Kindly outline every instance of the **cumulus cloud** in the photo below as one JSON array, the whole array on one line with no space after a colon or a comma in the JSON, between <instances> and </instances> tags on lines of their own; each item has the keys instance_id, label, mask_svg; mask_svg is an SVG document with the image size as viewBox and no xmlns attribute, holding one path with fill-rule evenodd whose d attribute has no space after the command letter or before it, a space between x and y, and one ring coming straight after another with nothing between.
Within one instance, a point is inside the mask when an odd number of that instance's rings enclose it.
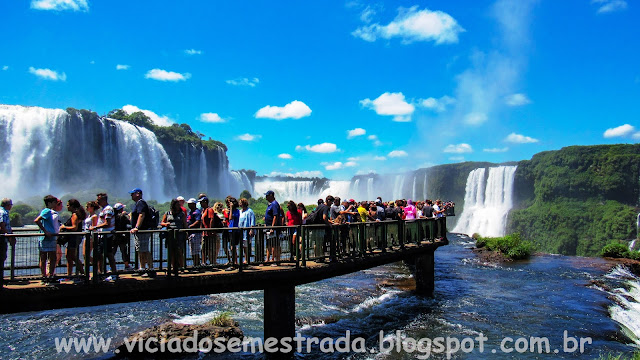
<instances>
[{"instance_id":1,"label":"cumulus cloud","mask_svg":"<svg viewBox=\"0 0 640 360\"><path fill-rule=\"evenodd\" d=\"M184 50L184 53L188 55L198 55L202 54L202 52L201 50L191 49L186 49L188 50Z\"/></svg>"},{"instance_id":2,"label":"cumulus cloud","mask_svg":"<svg viewBox=\"0 0 640 360\"><path fill-rule=\"evenodd\" d=\"M487 115L483 113L470 113L465 116L464 120L466 124L473 125L479 125L487 121L488 119Z\"/></svg>"},{"instance_id":3,"label":"cumulus cloud","mask_svg":"<svg viewBox=\"0 0 640 360\"><path fill-rule=\"evenodd\" d=\"M308 178L319 178L323 177L323 173L320 171L304 171L293 173L286 173L274 171L267 175L272 177L281 176L287 177Z\"/></svg>"},{"instance_id":4,"label":"cumulus cloud","mask_svg":"<svg viewBox=\"0 0 640 360\"><path fill-rule=\"evenodd\" d=\"M399 38L406 44L418 41L433 41L437 44L452 43L457 43L459 34L465 31L452 16L442 11L418 10L418 6L414 6L410 8L398 8L398 14L394 20L387 25L383 25L376 23L360 27L351 33L354 36L360 38L366 41L372 42L380 38L384 39Z\"/></svg>"},{"instance_id":5,"label":"cumulus cloud","mask_svg":"<svg viewBox=\"0 0 640 360\"><path fill-rule=\"evenodd\" d=\"M258 110L255 115L256 118L267 118L277 120L281 120L289 118L298 119L303 117L310 116L312 110L303 102L296 100L288 104L283 107L273 106L268 105Z\"/></svg>"},{"instance_id":6,"label":"cumulus cloud","mask_svg":"<svg viewBox=\"0 0 640 360\"><path fill-rule=\"evenodd\" d=\"M507 147L503 147L505 148L493 148L483 149L484 152L493 153L497 153L506 152L510 149Z\"/></svg>"},{"instance_id":7,"label":"cumulus cloud","mask_svg":"<svg viewBox=\"0 0 640 360\"><path fill-rule=\"evenodd\" d=\"M444 148L443 152L448 153L459 153L457 154L465 153L469 153L474 152L472 148L469 144L463 143L459 144L456 145L452 144L451 144Z\"/></svg>"},{"instance_id":8,"label":"cumulus cloud","mask_svg":"<svg viewBox=\"0 0 640 360\"><path fill-rule=\"evenodd\" d=\"M130 67L130 65L118 64L117 63L116 70L128 70Z\"/></svg>"},{"instance_id":9,"label":"cumulus cloud","mask_svg":"<svg viewBox=\"0 0 640 360\"><path fill-rule=\"evenodd\" d=\"M441 97L438 99L431 97L421 100L420 103L421 106L432 110L438 112L444 112L447 106L455 103L455 99L445 95L445 96Z\"/></svg>"},{"instance_id":10,"label":"cumulus cloud","mask_svg":"<svg viewBox=\"0 0 640 360\"><path fill-rule=\"evenodd\" d=\"M259 139L263 136L261 135L254 135L247 133L245 134L243 134L236 137L237 140L246 141L254 141Z\"/></svg>"},{"instance_id":11,"label":"cumulus cloud","mask_svg":"<svg viewBox=\"0 0 640 360\"><path fill-rule=\"evenodd\" d=\"M292 155L291 155L287 153L283 153L278 155L278 158L285 159L292 159Z\"/></svg>"},{"instance_id":12,"label":"cumulus cloud","mask_svg":"<svg viewBox=\"0 0 640 360\"><path fill-rule=\"evenodd\" d=\"M301 145L296 146L296 151L300 151L304 150L319 153L332 153L338 151L339 151L336 144L330 143L321 143L323 144L319 144L311 146L312 145L300 146Z\"/></svg>"},{"instance_id":13,"label":"cumulus cloud","mask_svg":"<svg viewBox=\"0 0 640 360\"><path fill-rule=\"evenodd\" d=\"M627 2L624 0L592 0L592 3L596 3L600 5L597 11L598 14L601 14L625 10L627 7Z\"/></svg>"},{"instance_id":14,"label":"cumulus cloud","mask_svg":"<svg viewBox=\"0 0 640 360\"><path fill-rule=\"evenodd\" d=\"M46 68L42 69L37 69L33 67L30 67L29 70L30 73L35 75L41 78L46 80L57 81L66 81L66 75L64 72L60 73L57 72Z\"/></svg>"},{"instance_id":15,"label":"cumulus cloud","mask_svg":"<svg viewBox=\"0 0 640 360\"><path fill-rule=\"evenodd\" d=\"M539 140L526 136L520 134L512 133L506 137L504 141L512 143L521 143L519 144L528 143L535 143L539 142Z\"/></svg>"},{"instance_id":16,"label":"cumulus cloud","mask_svg":"<svg viewBox=\"0 0 640 360\"><path fill-rule=\"evenodd\" d=\"M332 163L322 163L326 170L337 170L342 168L343 167L343 163L341 162L336 162Z\"/></svg>"},{"instance_id":17,"label":"cumulus cloud","mask_svg":"<svg viewBox=\"0 0 640 360\"><path fill-rule=\"evenodd\" d=\"M355 128L357 129L349 130L347 132L348 137L346 138L351 139L358 136L364 135L366 134L366 130L361 128Z\"/></svg>"},{"instance_id":18,"label":"cumulus cloud","mask_svg":"<svg viewBox=\"0 0 640 360\"><path fill-rule=\"evenodd\" d=\"M227 122L227 120L222 118L216 113L202 113L200 116L200 121L210 123L223 123Z\"/></svg>"},{"instance_id":19,"label":"cumulus cloud","mask_svg":"<svg viewBox=\"0 0 640 360\"><path fill-rule=\"evenodd\" d=\"M408 156L408 153L402 150L395 150L393 151L392 151L387 155L389 158L393 158L404 157Z\"/></svg>"},{"instance_id":20,"label":"cumulus cloud","mask_svg":"<svg viewBox=\"0 0 640 360\"><path fill-rule=\"evenodd\" d=\"M31 9L42 10L65 11L65 10L78 11L89 11L87 0L31 0Z\"/></svg>"},{"instance_id":21,"label":"cumulus cloud","mask_svg":"<svg viewBox=\"0 0 640 360\"><path fill-rule=\"evenodd\" d=\"M401 92L397 93L393 93L385 92L374 100L368 98L360 101L360 103L363 107L372 109L379 115L394 116L393 121L400 122L407 122L411 121L411 116L415 110L415 106L405 101L405 97Z\"/></svg>"},{"instance_id":22,"label":"cumulus cloud","mask_svg":"<svg viewBox=\"0 0 640 360\"><path fill-rule=\"evenodd\" d=\"M625 124L614 128L610 128L605 131L603 135L604 138L623 137L628 136L635 132L635 128L631 125L629 124Z\"/></svg>"},{"instance_id":23,"label":"cumulus cloud","mask_svg":"<svg viewBox=\"0 0 640 360\"><path fill-rule=\"evenodd\" d=\"M379 139L377 135L369 135L367 138L373 142L374 146L378 146L382 145L382 143Z\"/></svg>"},{"instance_id":24,"label":"cumulus cloud","mask_svg":"<svg viewBox=\"0 0 640 360\"><path fill-rule=\"evenodd\" d=\"M160 69L152 69L145 74L145 78L152 79L160 81L170 81L172 82L185 81L191 77L191 73L183 73L185 74L174 72L168 71Z\"/></svg>"},{"instance_id":25,"label":"cumulus cloud","mask_svg":"<svg viewBox=\"0 0 640 360\"><path fill-rule=\"evenodd\" d=\"M359 161L362 159L359 157L350 157L346 160L351 161Z\"/></svg>"},{"instance_id":26,"label":"cumulus cloud","mask_svg":"<svg viewBox=\"0 0 640 360\"><path fill-rule=\"evenodd\" d=\"M121 108L128 114L131 114L135 112L141 112L150 118L156 125L163 126L170 126L175 122L167 116L160 116L154 112L149 110L141 109L139 107L132 105L126 105Z\"/></svg>"},{"instance_id":27,"label":"cumulus cloud","mask_svg":"<svg viewBox=\"0 0 640 360\"><path fill-rule=\"evenodd\" d=\"M383 156L375 156L374 159L376 161L383 161L387 160L387 158Z\"/></svg>"},{"instance_id":28,"label":"cumulus cloud","mask_svg":"<svg viewBox=\"0 0 640 360\"><path fill-rule=\"evenodd\" d=\"M250 78L239 78L230 80L226 80L226 83L231 85L238 86L243 86L254 87L258 85L259 83L259 79L254 77L255 78L248 79Z\"/></svg>"},{"instance_id":29,"label":"cumulus cloud","mask_svg":"<svg viewBox=\"0 0 640 360\"><path fill-rule=\"evenodd\" d=\"M512 94L506 97L505 99L505 103L510 106L514 106L513 107L526 105L531 103L531 101L525 94L521 93L515 93L517 94Z\"/></svg>"}]
</instances>

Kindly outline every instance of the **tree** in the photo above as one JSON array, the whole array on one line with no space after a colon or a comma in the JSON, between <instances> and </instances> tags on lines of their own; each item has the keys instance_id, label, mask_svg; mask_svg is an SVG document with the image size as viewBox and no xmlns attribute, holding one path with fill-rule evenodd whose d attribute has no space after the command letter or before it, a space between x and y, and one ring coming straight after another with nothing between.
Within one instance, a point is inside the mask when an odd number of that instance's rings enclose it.
<instances>
[{"instance_id":1,"label":"tree","mask_svg":"<svg viewBox=\"0 0 640 360\"><path fill-rule=\"evenodd\" d=\"M251 198L252 196L248 190L243 190L240 195L239 197L242 198L247 199L247 200Z\"/></svg>"}]
</instances>

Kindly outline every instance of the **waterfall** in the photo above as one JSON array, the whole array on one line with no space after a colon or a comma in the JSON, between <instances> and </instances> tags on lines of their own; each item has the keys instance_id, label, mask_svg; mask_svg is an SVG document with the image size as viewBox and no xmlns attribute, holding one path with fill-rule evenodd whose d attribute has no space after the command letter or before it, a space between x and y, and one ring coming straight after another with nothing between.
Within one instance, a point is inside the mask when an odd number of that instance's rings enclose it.
<instances>
[{"instance_id":1,"label":"waterfall","mask_svg":"<svg viewBox=\"0 0 640 360\"><path fill-rule=\"evenodd\" d=\"M513 205L513 189L514 177L517 166L500 166L489 168L487 177L485 168L476 169L471 171L467 179L463 211L453 232L470 234L477 233L483 236L505 236L507 216Z\"/></svg>"},{"instance_id":2,"label":"waterfall","mask_svg":"<svg viewBox=\"0 0 640 360\"><path fill-rule=\"evenodd\" d=\"M326 198L326 196L331 195L335 197L339 197L342 200L348 199L354 197L350 191L351 183L350 181L328 181L328 186L319 194L318 198Z\"/></svg>"},{"instance_id":3,"label":"waterfall","mask_svg":"<svg viewBox=\"0 0 640 360\"><path fill-rule=\"evenodd\" d=\"M374 178L369 178L367 181L367 199L372 199L376 197L373 184L374 184Z\"/></svg>"},{"instance_id":4,"label":"waterfall","mask_svg":"<svg viewBox=\"0 0 640 360\"><path fill-rule=\"evenodd\" d=\"M266 191L271 190L275 192L276 198L280 203L291 200L297 203L302 202L306 204L317 204L317 200L321 198L324 199L329 195L346 199L353 196L353 189L358 185L352 186L350 181L326 181L321 179L311 180L271 180L267 178L255 183L256 198L264 195Z\"/></svg>"},{"instance_id":5,"label":"waterfall","mask_svg":"<svg viewBox=\"0 0 640 360\"><path fill-rule=\"evenodd\" d=\"M175 143L170 138L164 146L152 132L145 128L135 126L127 122L100 117L87 111L67 112L61 109L0 105L0 157L5 160L0 162L1 196L13 197L16 201L50 193L57 196L77 193L81 191L102 189L113 195L128 197L127 191L135 187L143 188L144 198L166 201L178 195L178 191L184 196L194 196L199 191L207 191L212 196L225 196L232 191L237 196L243 189L252 190L252 180L243 172L232 173L228 169L228 162L225 151L221 148L206 150L191 143Z\"/></svg>"},{"instance_id":6,"label":"waterfall","mask_svg":"<svg viewBox=\"0 0 640 360\"><path fill-rule=\"evenodd\" d=\"M401 175L396 175L392 189L393 189L392 198L393 199L400 199L402 198L402 194L403 176Z\"/></svg>"}]
</instances>

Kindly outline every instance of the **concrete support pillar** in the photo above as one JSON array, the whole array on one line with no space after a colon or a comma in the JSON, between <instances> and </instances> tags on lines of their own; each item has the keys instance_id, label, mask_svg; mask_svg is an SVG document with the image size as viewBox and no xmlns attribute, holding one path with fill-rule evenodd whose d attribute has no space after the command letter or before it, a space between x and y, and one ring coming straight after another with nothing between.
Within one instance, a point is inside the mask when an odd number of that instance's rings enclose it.
<instances>
[{"instance_id":1,"label":"concrete support pillar","mask_svg":"<svg viewBox=\"0 0 640 360\"><path fill-rule=\"evenodd\" d=\"M294 338L295 334L295 286L292 284L283 284L285 285L271 286L264 290L264 339L272 337L278 339L286 337ZM279 353L269 355L268 358L287 359L293 358L293 351L287 354Z\"/></svg>"},{"instance_id":2,"label":"concrete support pillar","mask_svg":"<svg viewBox=\"0 0 640 360\"><path fill-rule=\"evenodd\" d=\"M434 288L435 287L434 280L434 250L429 251L421 256L416 257L415 264L415 269L416 291L419 294L429 296L433 296Z\"/></svg>"}]
</instances>

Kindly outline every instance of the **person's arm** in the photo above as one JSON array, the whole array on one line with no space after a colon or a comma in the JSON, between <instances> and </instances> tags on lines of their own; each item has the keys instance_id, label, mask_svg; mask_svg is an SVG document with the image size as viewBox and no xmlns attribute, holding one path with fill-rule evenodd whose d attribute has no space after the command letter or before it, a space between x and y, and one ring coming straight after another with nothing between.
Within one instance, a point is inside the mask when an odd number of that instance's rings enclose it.
<instances>
[{"instance_id":1,"label":"person's arm","mask_svg":"<svg viewBox=\"0 0 640 360\"><path fill-rule=\"evenodd\" d=\"M165 227L169 226L169 224L166 220L167 216L167 214L166 212L163 216L162 221L160 223L161 226Z\"/></svg>"},{"instance_id":2,"label":"person's arm","mask_svg":"<svg viewBox=\"0 0 640 360\"><path fill-rule=\"evenodd\" d=\"M198 228L202 227L200 226L202 222L202 216L201 214L200 219L195 220L193 224L189 225L189 228Z\"/></svg>"},{"instance_id":3,"label":"person's arm","mask_svg":"<svg viewBox=\"0 0 640 360\"><path fill-rule=\"evenodd\" d=\"M137 233L139 228L140 227L142 226L145 216L145 212L140 212L142 213L139 213L135 226L131 229L131 233Z\"/></svg>"},{"instance_id":4,"label":"person's arm","mask_svg":"<svg viewBox=\"0 0 640 360\"><path fill-rule=\"evenodd\" d=\"M49 237L53 236L53 234L49 232L44 228L43 223L43 219L44 219L40 214L34 221L45 235L45 236Z\"/></svg>"}]
</instances>

